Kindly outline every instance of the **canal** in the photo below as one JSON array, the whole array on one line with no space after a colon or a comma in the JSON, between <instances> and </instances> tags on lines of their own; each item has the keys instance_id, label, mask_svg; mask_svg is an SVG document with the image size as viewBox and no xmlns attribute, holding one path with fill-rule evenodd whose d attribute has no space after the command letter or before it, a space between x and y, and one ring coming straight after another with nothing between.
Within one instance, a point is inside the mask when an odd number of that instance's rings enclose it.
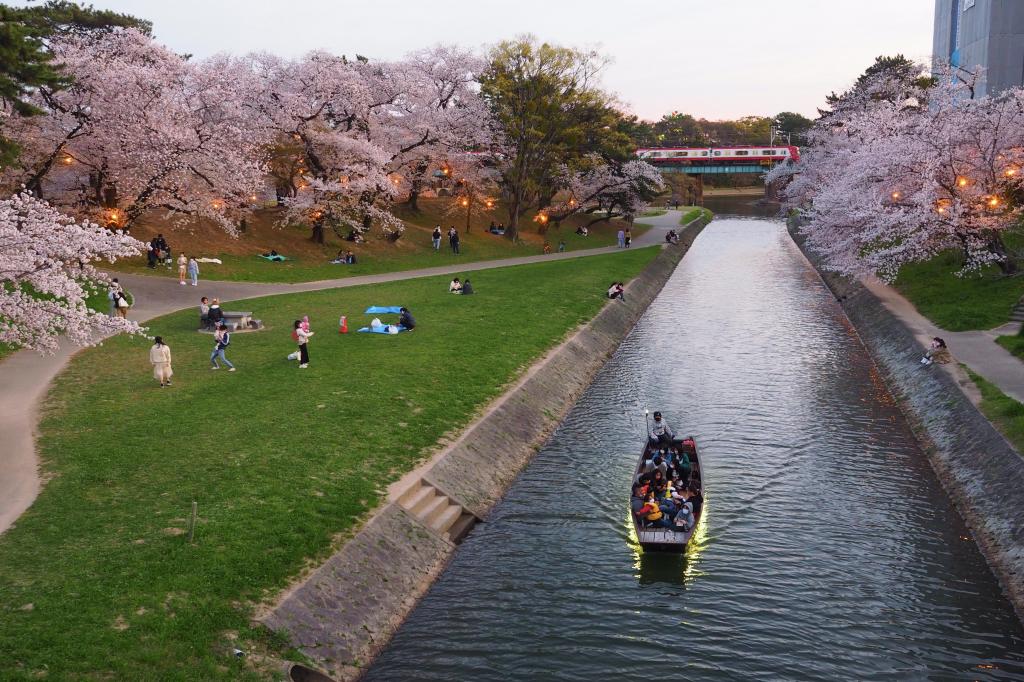
<instances>
[{"instance_id":1,"label":"canal","mask_svg":"<svg viewBox=\"0 0 1024 682\"><path fill-rule=\"evenodd\" d=\"M645 316L491 516L464 541L449 566L368 673L368 680L447 680L1024 679L1024 631L843 313L777 220L726 214L705 230ZM701 447L708 493L705 517L685 558L641 554L632 539L628 518L628 484L643 435L643 408L661 409L678 432L695 435Z\"/></svg>"}]
</instances>

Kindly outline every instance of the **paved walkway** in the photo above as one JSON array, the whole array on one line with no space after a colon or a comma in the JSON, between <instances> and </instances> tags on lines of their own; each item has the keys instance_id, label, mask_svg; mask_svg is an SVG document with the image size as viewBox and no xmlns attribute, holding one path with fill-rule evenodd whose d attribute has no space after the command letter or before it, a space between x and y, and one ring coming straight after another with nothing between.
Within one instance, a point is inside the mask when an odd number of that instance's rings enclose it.
<instances>
[{"instance_id":1,"label":"paved walkway","mask_svg":"<svg viewBox=\"0 0 1024 682\"><path fill-rule=\"evenodd\" d=\"M35 445L39 408L52 380L69 362L79 348L64 342L55 355L43 356L34 351L21 351L0 362L0 437L5 445L0 450L0 533L6 530L33 502L41 487ZM533 263L577 258L615 252L616 246L469 263L295 284L269 284L202 280L197 287L179 285L175 278L121 274L117 275L123 286L132 293L137 303L130 312L131 319L141 322L189 307L197 307L200 296L218 297L225 302L276 294L296 293L466 272ZM678 227L680 211L669 211L666 215L641 219L653 227L634 240L632 245L639 247L662 244L667 230Z\"/></svg>"},{"instance_id":2,"label":"paved walkway","mask_svg":"<svg viewBox=\"0 0 1024 682\"><path fill-rule=\"evenodd\" d=\"M1011 323L985 331L949 332L938 327L918 312L912 304L893 288L874 278L866 278L861 282L895 315L909 327L925 348L929 345L933 337L938 336L945 340L955 360L966 365L973 371L995 385L1006 394L1018 401L1024 402L1024 363L994 341L997 336L1017 334L1020 324Z\"/></svg>"}]
</instances>

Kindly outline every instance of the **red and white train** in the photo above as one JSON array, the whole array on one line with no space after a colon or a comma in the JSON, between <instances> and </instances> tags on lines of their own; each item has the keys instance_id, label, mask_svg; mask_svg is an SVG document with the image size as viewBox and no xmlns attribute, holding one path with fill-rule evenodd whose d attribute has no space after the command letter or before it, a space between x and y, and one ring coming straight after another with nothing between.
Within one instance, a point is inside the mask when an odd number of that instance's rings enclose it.
<instances>
[{"instance_id":1,"label":"red and white train","mask_svg":"<svg viewBox=\"0 0 1024 682\"><path fill-rule=\"evenodd\" d=\"M687 148L638 148L636 154L639 158L653 165L757 165L768 166L787 161L799 161L799 147L790 146L730 146Z\"/></svg>"}]
</instances>

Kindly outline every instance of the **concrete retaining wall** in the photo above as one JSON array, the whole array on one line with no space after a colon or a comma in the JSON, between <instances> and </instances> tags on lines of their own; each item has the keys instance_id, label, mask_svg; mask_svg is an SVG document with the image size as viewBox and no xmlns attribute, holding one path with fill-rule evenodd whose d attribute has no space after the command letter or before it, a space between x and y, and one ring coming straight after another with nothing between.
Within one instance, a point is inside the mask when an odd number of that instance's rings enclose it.
<instances>
[{"instance_id":1,"label":"concrete retaining wall","mask_svg":"<svg viewBox=\"0 0 1024 682\"><path fill-rule=\"evenodd\" d=\"M284 633L297 648L337 680L354 680L383 647L447 563L456 546L394 502L384 506L360 532L301 583L293 587L261 621L273 630ZM627 302L610 301L590 322L540 362L528 376L471 427L422 477L478 518L485 518L490 509L497 503L658 294L705 224L703 217L683 228L679 247L665 248L626 288Z\"/></svg>"},{"instance_id":2,"label":"concrete retaining wall","mask_svg":"<svg viewBox=\"0 0 1024 682\"><path fill-rule=\"evenodd\" d=\"M977 543L1020 616L1024 619L1024 459L976 408L953 376L938 365L924 367L918 363L924 350L911 331L860 283L823 269L813 254L805 250L805 254L837 297L878 367L890 390L896 398L945 488L974 534ZM803 249L801 236L791 228L794 241Z\"/></svg>"}]
</instances>

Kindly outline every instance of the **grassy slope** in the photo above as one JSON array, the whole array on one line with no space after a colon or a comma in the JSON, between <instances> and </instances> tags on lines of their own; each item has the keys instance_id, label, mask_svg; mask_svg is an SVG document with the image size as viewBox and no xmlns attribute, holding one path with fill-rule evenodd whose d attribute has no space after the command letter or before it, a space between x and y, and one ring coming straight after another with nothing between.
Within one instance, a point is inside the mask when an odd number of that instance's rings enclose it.
<instances>
[{"instance_id":1,"label":"grassy slope","mask_svg":"<svg viewBox=\"0 0 1024 682\"><path fill-rule=\"evenodd\" d=\"M680 218L680 225L684 226L701 215L702 211L706 217L710 219L713 213L709 209L705 209L698 207L683 207L683 213Z\"/></svg>"},{"instance_id":2,"label":"grassy slope","mask_svg":"<svg viewBox=\"0 0 1024 682\"><path fill-rule=\"evenodd\" d=\"M951 331L991 329L1007 322L1014 306L1024 294L1024 277L1004 277L996 266L989 266L959 278L956 274L962 266L959 256L952 252L946 252L924 262L905 265L893 285L914 304L918 311L941 328ZM1004 238L1010 250L1019 250L1024 244L1024 236L1014 231L1005 234Z\"/></svg>"},{"instance_id":3,"label":"grassy slope","mask_svg":"<svg viewBox=\"0 0 1024 682\"><path fill-rule=\"evenodd\" d=\"M378 501L385 486L416 465L444 433L460 428L530 362L605 304L604 289L611 279L630 280L657 252L653 249L474 273L478 296L449 297L446 277L268 298L245 304L269 325L264 332L235 335L229 353L239 372L209 371L210 336L196 334L193 310L152 321L150 330L167 338L174 354L174 387L158 389L147 361L148 341L119 337L81 353L58 379L45 407L39 443L44 470L52 477L31 509L0 540L0 640L5 678L176 680L243 679L251 675L228 653L238 632L242 649L255 648L259 633L248 629L253 604L284 587L310 557L325 557L337 535L349 532ZM341 312L360 322L369 304L409 306L421 324L415 332L395 337L359 334L339 336L334 325ZM293 349L289 322L309 313L315 332L308 371L284 359ZM201 521L194 546L181 536L192 500L198 501Z\"/></svg>"},{"instance_id":4,"label":"grassy slope","mask_svg":"<svg viewBox=\"0 0 1024 682\"><path fill-rule=\"evenodd\" d=\"M224 265L201 264L201 277L220 280L276 282L310 281L475 261L540 254L546 237L555 251L561 238L569 250L615 245L619 221L592 226L587 238L573 234L577 225L589 221L587 216L574 216L557 228L550 228L546 236L539 235L528 220L524 224L519 243L514 244L505 238L489 234L485 230L490 221L500 219L497 211L490 216L475 216L468 235L465 230L465 215L445 216L443 199L421 199L421 211L415 213L400 205L396 212L406 222L407 231L395 244L378 238L376 233L364 244L350 244L328 231L326 245L318 245L309 241L309 229L304 226L278 227L275 222L281 214L275 210L260 211L249 220L247 232L235 240L210 224L177 229L154 219L137 226L132 235L147 241L159 231L163 231L173 251L223 259ZM432 250L430 235L433 226L439 223L444 227L455 225L461 236L461 256L451 255L445 236L440 253ZM176 277L178 268L158 267L155 271L147 268L144 256L116 263L113 270ZM340 249L352 249L357 257L358 265L350 266L328 264ZM258 258L258 254L273 249L292 259L284 263L274 263ZM632 231L636 237L648 226L636 225Z\"/></svg>"},{"instance_id":5,"label":"grassy slope","mask_svg":"<svg viewBox=\"0 0 1024 682\"><path fill-rule=\"evenodd\" d=\"M1019 358L1024 359L1024 336L1014 335L998 336L995 341Z\"/></svg>"},{"instance_id":6,"label":"grassy slope","mask_svg":"<svg viewBox=\"0 0 1024 682\"><path fill-rule=\"evenodd\" d=\"M1024 405L1003 393L994 385L962 365L965 370L981 392L982 400L980 407L983 413L1011 443L1020 452L1024 452Z\"/></svg>"}]
</instances>

